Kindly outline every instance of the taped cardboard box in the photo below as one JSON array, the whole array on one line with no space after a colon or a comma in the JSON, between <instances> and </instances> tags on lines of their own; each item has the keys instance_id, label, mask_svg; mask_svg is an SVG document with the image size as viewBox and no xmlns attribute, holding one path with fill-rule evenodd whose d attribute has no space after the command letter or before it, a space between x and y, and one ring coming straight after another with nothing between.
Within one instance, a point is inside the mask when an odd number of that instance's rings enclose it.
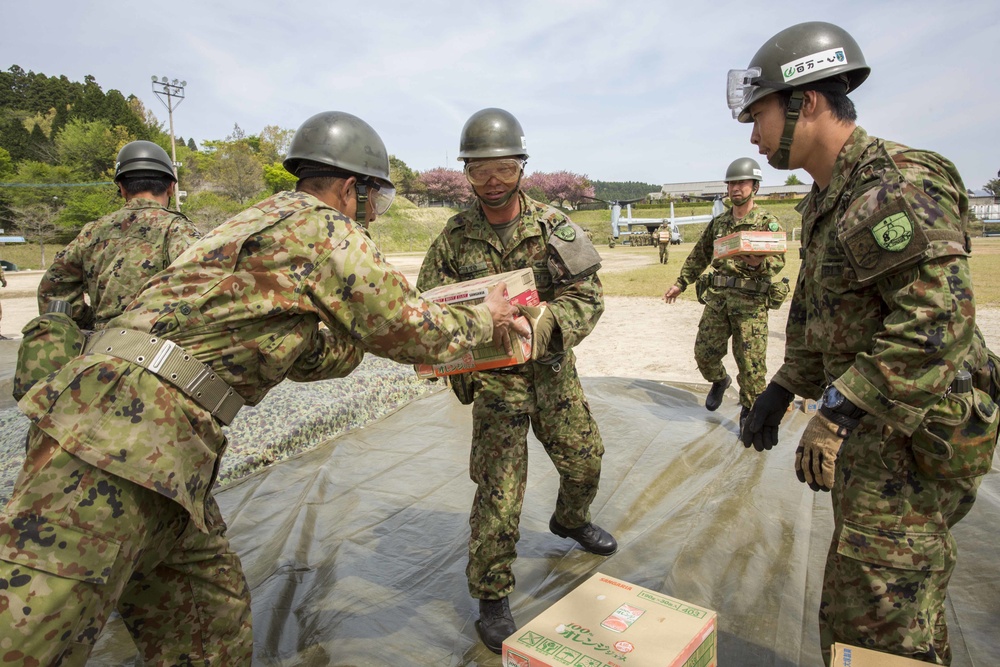
<instances>
[{"instance_id":1,"label":"taped cardboard box","mask_svg":"<svg viewBox=\"0 0 1000 667\"><path fill-rule=\"evenodd\" d=\"M528 268L437 287L422 293L423 298L447 305L463 304L470 305L480 304L501 281L507 283L506 299L514 305L536 306L540 303L532 269ZM420 364L415 366L418 377L438 377L473 371L507 367L524 363L531 358L531 339L508 333L507 338L514 353L508 355L503 344L490 344L473 348L461 357L450 362L439 364Z\"/></svg>"},{"instance_id":2,"label":"taped cardboard box","mask_svg":"<svg viewBox=\"0 0 1000 667\"><path fill-rule=\"evenodd\" d=\"M723 258L735 255L769 255L785 253L787 249L787 235L783 232L740 231L714 240L714 258Z\"/></svg>"},{"instance_id":3,"label":"taped cardboard box","mask_svg":"<svg viewBox=\"0 0 1000 667\"><path fill-rule=\"evenodd\" d=\"M505 667L652 667L713 667L717 664L717 616L715 612L603 574L597 573L503 642L502 663Z\"/></svg>"},{"instance_id":4,"label":"taped cardboard box","mask_svg":"<svg viewBox=\"0 0 1000 667\"><path fill-rule=\"evenodd\" d=\"M926 667L927 663L913 659L889 654L839 643L835 643L832 648L831 667L916 667L920 665Z\"/></svg>"},{"instance_id":5,"label":"taped cardboard box","mask_svg":"<svg viewBox=\"0 0 1000 667\"><path fill-rule=\"evenodd\" d=\"M814 414L818 411L820 404L818 401L812 399L804 398L801 401L801 405L800 407L801 411L807 414Z\"/></svg>"}]
</instances>

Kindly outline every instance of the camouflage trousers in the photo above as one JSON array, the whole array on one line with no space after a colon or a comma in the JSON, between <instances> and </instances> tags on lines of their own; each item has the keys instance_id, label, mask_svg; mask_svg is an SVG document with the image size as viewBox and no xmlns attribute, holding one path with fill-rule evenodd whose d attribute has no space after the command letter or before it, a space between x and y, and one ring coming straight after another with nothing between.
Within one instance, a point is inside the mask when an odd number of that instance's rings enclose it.
<instances>
[{"instance_id":1,"label":"camouflage trousers","mask_svg":"<svg viewBox=\"0 0 1000 667\"><path fill-rule=\"evenodd\" d=\"M668 263L669 255L669 245L660 243L659 246L659 262L663 264Z\"/></svg>"},{"instance_id":2,"label":"camouflage trousers","mask_svg":"<svg viewBox=\"0 0 1000 667\"><path fill-rule=\"evenodd\" d=\"M696 337L694 353L698 368L705 381L716 382L725 378L727 374L723 361L728 351L729 339L732 338L732 351L738 370L737 381L740 391L740 405L750 408L757 397L764 389L766 384L766 359L768 332L768 311L765 296L742 293L734 288L709 289Z\"/></svg>"},{"instance_id":3,"label":"camouflage trousers","mask_svg":"<svg viewBox=\"0 0 1000 667\"><path fill-rule=\"evenodd\" d=\"M982 477L937 480L922 473L914 460L909 438L897 433L883 438L881 427L873 420L865 420L845 443L837 461L836 479L832 494L835 529L826 565L819 616L821 645L826 665L829 661L831 645L837 641L939 664L950 665L951 654L945 617L945 601L948 584L956 563L957 548L950 529L971 510Z\"/></svg>"},{"instance_id":4,"label":"camouflage trousers","mask_svg":"<svg viewBox=\"0 0 1000 667\"><path fill-rule=\"evenodd\" d=\"M473 433L470 462L470 478L478 485L470 517L471 532L467 575L470 595L478 599L500 599L513 592L515 581L512 569L519 537L519 522L527 478L528 456L527 436L529 424L554 465L560 480L554 515L561 525L574 529L590 521L590 506L598 491L604 447L574 366L570 360L556 373L551 367L535 363L526 366L528 392L532 399L514 406L504 400L504 392L501 388L480 390L473 406Z\"/></svg>"},{"instance_id":5,"label":"camouflage trousers","mask_svg":"<svg viewBox=\"0 0 1000 667\"><path fill-rule=\"evenodd\" d=\"M5 513L0 518L0 665L84 665L111 612L117 609L130 632L146 665L249 665L252 654L250 596L238 556L230 549L218 505L210 496L205 516L211 531L203 534L189 522L185 510L169 499L96 468L66 453L53 438L32 426L27 458Z\"/></svg>"}]
</instances>

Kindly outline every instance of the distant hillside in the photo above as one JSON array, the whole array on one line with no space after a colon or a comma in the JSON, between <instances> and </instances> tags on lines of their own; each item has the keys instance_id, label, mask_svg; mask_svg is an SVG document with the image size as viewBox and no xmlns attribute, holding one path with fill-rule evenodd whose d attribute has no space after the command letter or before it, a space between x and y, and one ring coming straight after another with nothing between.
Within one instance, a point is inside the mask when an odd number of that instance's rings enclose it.
<instances>
[{"instance_id":1,"label":"distant hillside","mask_svg":"<svg viewBox=\"0 0 1000 667\"><path fill-rule=\"evenodd\" d=\"M661 189L661 185L645 183L635 181L619 182L612 182L592 180L591 182L594 188L596 198L607 200L620 200L646 198L651 192L659 192Z\"/></svg>"}]
</instances>

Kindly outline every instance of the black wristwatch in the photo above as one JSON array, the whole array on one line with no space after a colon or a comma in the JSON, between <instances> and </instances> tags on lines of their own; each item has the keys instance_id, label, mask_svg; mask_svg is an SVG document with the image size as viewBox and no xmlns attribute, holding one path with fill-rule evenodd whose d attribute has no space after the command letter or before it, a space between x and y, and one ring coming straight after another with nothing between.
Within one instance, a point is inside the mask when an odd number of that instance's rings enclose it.
<instances>
[{"instance_id":1,"label":"black wristwatch","mask_svg":"<svg viewBox=\"0 0 1000 667\"><path fill-rule=\"evenodd\" d=\"M854 404L849 400L833 385L829 385L825 391L822 398L822 405L821 409L826 416L834 421L850 428L854 428L859 420L867 414L866 411ZM835 417L846 417L851 423L843 423Z\"/></svg>"}]
</instances>

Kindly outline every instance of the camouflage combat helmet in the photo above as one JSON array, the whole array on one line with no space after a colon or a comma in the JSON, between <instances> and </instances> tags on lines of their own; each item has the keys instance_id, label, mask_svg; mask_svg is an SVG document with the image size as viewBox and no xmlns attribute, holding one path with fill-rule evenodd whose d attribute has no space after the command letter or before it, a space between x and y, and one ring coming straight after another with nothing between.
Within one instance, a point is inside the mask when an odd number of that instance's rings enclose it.
<instances>
[{"instance_id":1,"label":"camouflage combat helmet","mask_svg":"<svg viewBox=\"0 0 1000 667\"><path fill-rule=\"evenodd\" d=\"M305 161L326 165L355 175L372 177L391 185L388 154L385 145L375 130L363 120L346 112L328 111L314 115L303 123L292 138L287 156L283 163L285 169L298 177Z\"/></svg>"},{"instance_id":2,"label":"camouflage combat helmet","mask_svg":"<svg viewBox=\"0 0 1000 667\"><path fill-rule=\"evenodd\" d=\"M507 111L497 108L486 108L473 114L464 125L461 134L458 160L466 160L472 158L528 157L523 129L517 119Z\"/></svg>"},{"instance_id":3,"label":"camouflage combat helmet","mask_svg":"<svg viewBox=\"0 0 1000 667\"><path fill-rule=\"evenodd\" d=\"M846 93L853 91L865 81L870 71L860 47L850 34L838 26L823 22L808 22L791 26L773 36L758 50L746 70L730 70L727 85L727 100L734 117L745 124L753 121L748 111L751 105L770 94L786 90L792 91L786 116L786 125L779 149L769 157L770 165L780 169L787 169L792 136L801 108L804 90Z\"/></svg>"},{"instance_id":4,"label":"camouflage combat helmet","mask_svg":"<svg viewBox=\"0 0 1000 667\"><path fill-rule=\"evenodd\" d=\"M126 178L160 178L165 177L176 183L176 177L172 166L172 162L165 150L153 142L142 140L127 143L119 152L116 160L114 181L118 182Z\"/></svg>"},{"instance_id":5,"label":"camouflage combat helmet","mask_svg":"<svg viewBox=\"0 0 1000 667\"><path fill-rule=\"evenodd\" d=\"M759 164L751 158L739 158L731 163L727 169L724 181L729 182L743 180L753 180L758 182L762 180L762 171Z\"/></svg>"}]
</instances>

